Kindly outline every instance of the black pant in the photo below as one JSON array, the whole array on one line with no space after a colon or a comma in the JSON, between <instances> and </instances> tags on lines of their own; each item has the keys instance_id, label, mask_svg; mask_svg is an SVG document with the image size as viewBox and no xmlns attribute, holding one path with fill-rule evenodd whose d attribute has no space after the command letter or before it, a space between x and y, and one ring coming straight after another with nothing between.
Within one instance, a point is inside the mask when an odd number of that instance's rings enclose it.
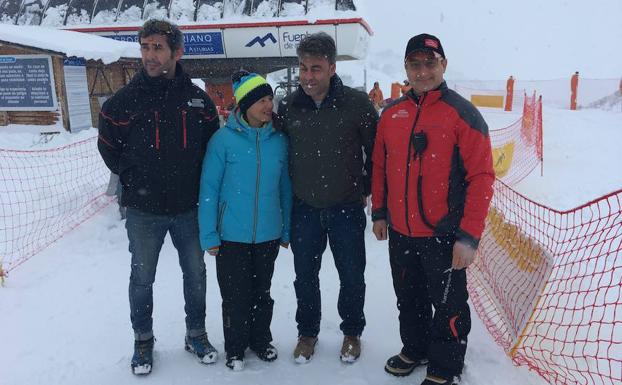
<instances>
[{"instance_id":1,"label":"black pant","mask_svg":"<svg viewBox=\"0 0 622 385\"><path fill-rule=\"evenodd\" d=\"M279 240L273 240L268 242L253 244L223 241L216 259L217 276L222 298L223 327L227 357L243 357L245 349L249 346L256 350L262 349L272 341L270 326L272 318L274 302L270 295L271 280L273 275L275 260L278 254Z\"/></svg>"},{"instance_id":2,"label":"black pant","mask_svg":"<svg viewBox=\"0 0 622 385\"><path fill-rule=\"evenodd\" d=\"M449 378L462 372L467 343L467 336L471 329L470 311L467 303L468 295L466 284L466 270L450 270L453 253L454 237L426 237L414 238L403 235L393 230L389 230L389 251L393 282L399 311L400 331L403 346L402 353L412 359L429 358L428 374L445 378Z\"/></svg>"}]
</instances>

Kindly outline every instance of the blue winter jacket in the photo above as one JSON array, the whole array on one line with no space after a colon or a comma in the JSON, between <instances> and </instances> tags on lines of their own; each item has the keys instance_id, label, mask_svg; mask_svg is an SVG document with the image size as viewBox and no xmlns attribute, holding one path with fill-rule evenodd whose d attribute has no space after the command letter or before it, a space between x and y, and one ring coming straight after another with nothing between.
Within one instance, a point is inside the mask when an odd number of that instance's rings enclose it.
<instances>
[{"instance_id":1,"label":"blue winter jacket","mask_svg":"<svg viewBox=\"0 0 622 385\"><path fill-rule=\"evenodd\" d=\"M274 129L271 123L261 128L253 128L242 118L238 109L230 115L224 127L218 130L210 140L203 163L199 197L199 222L201 247L205 250L220 245L221 240L246 243L259 243L279 239L283 242L289 243L292 199L291 184L288 171L288 143L286 135Z\"/></svg>"}]
</instances>

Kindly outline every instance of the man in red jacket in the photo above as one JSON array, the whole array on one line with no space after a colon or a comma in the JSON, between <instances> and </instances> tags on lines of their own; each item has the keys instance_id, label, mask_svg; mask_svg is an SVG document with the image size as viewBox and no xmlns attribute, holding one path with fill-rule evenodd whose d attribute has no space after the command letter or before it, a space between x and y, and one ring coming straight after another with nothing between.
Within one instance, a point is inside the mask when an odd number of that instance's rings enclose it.
<instances>
[{"instance_id":1,"label":"man in red jacket","mask_svg":"<svg viewBox=\"0 0 622 385\"><path fill-rule=\"evenodd\" d=\"M410 374L416 366L428 364L427 375L422 385L455 384L463 369L468 334L471 326L465 268L473 262L493 191L494 174L488 128L479 111L469 102L447 87L443 77L447 62L441 42L434 36L422 33L409 40L405 55L405 70L412 88L406 95L386 106L380 119L373 154L372 191L373 231L379 241L389 238L389 252L394 288L396 293L403 347L399 354L389 358L384 369L391 374L401 376Z\"/></svg>"}]
</instances>

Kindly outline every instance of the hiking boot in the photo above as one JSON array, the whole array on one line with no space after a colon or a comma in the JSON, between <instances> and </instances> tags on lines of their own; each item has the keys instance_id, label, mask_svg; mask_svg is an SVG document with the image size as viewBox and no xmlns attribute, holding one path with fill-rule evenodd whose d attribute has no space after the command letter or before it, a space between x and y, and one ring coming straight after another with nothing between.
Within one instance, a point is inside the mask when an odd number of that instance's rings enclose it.
<instances>
[{"instance_id":1,"label":"hiking boot","mask_svg":"<svg viewBox=\"0 0 622 385\"><path fill-rule=\"evenodd\" d=\"M345 335L343 341L340 356L341 361L345 363L352 363L356 361L359 357L361 353L361 347L360 338L357 336L351 336Z\"/></svg>"},{"instance_id":2,"label":"hiking boot","mask_svg":"<svg viewBox=\"0 0 622 385\"><path fill-rule=\"evenodd\" d=\"M134 345L134 351L133 356L131 362L131 367L133 374L138 375L146 375L150 373L152 369L153 359L153 355L154 339L153 337L150 339L141 341L135 340Z\"/></svg>"},{"instance_id":3,"label":"hiking boot","mask_svg":"<svg viewBox=\"0 0 622 385\"><path fill-rule=\"evenodd\" d=\"M251 350L256 354L259 359L263 361L270 362L276 360L278 356L278 352L277 350L272 344L268 343L268 344L261 348L255 348L251 347Z\"/></svg>"},{"instance_id":4,"label":"hiking boot","mask_svg":"<svg viewBox=\"0 0 622 385\"><path fill-rule=\"evenodd\" d=\"M293 354L295 361L300 364L306 363L310 361L314 354L314 350L318 339L315 337L300 336L299 338Z\"/></svg>"},{"instance_id":5,"label":"hiking boot","mask_svg":"<svg viewBox=\"0 0 622 385\"><path fill-rule=\"evenodd\" d=\"M244 368L244 358L242 357L237 356L227 357L225 365L229 368L234 371L242 371Z\"/></svg>"},{"instance_id":6,"label":"hiking boot","mask_svg":"<svg viewBox=\"0 0 622 385\"><path fill-rule=\"evenodd\" d=\"M447 379L430 375L427 375L423 382L422 381L421 385L458 385L460 382L460 376L455 376L451 379Z\"/></svg>"},{"instance_id":7,"label":"hiking boot","mask_svg":"<svg viewBox=\"0 0 622 385\"><path fill-rule=\"evenodd\" d=\"M196 337L185 336L185 350L192 353L197 356L200 362L204 364L208 364L215 363L218 357L218 353L217 351L208 340L207 333Z\"/></svg>"},{"instance_id":8,"label":"hiking boot","mask_svg":"<svg viewBox=\"0 0 622 385\"><path fill-rule=\"evenodd\" d=\"M400 352L399 354L391 357L387 360L385 367L386 372L395 376L401 377L410 375L416 367L420 366L427 365L428 361L427 359L422 359L412 360Z\"/></svg>"}]
</instances>

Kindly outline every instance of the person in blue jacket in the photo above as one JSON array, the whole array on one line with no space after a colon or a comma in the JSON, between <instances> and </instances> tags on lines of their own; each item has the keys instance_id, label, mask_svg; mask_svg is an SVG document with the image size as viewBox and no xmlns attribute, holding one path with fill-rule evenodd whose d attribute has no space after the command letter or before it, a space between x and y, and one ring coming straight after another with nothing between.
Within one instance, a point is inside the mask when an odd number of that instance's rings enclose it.
<instances>
[{"instance_id":1,"label":"person in blue jacket","mask_svg":"<svg viewBox=\"0 0 622 385\"><path fill-rule=\"evenodd\" d=\"M288 247L289 242L292 193L288 170L288 147L287 136L273 127L273 90L264 78L254 73L240 71L232 76L234 95L238 106L230 115L224 127L217 131L209 142L203 165L200 187L199 205L200 246L216 257L217 277L221 292L225 347L227 358L226 365L233 370L241 370L244 366L244 353L248 346L262 361L274 361L277 357L277 349L271 344L272 338L270 328L274 302L270 295L271 281L279 246Z\"/></svg>"}]
</instances>

